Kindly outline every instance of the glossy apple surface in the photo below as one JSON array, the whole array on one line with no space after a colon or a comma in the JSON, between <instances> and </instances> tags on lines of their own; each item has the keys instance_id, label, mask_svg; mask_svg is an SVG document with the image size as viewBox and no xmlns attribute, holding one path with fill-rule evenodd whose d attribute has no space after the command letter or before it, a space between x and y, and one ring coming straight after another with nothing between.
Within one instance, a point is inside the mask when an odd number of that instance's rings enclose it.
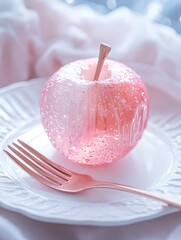
<instances>
[{"instance_id":1,"label":"glossy apple surface","mask_svg":"<svg viewBox=\"0 0 181 240\"><path fill-rule=\"evenodd\" d=\"M147 90L139 75L129 68L122 64L111 60L106 60L103 67L101 74L98 81L93 80L94 75L97 62L97 59L85 59L73 62L59 69L46 83L41 94L40 109L43 126L50 140L57 150L65 155L69 159L75 162L93 165L98 165L106 163L110 163L121 158L131 150L142 136L147 123L149 108Z\"/></svg>"}]
</instances>

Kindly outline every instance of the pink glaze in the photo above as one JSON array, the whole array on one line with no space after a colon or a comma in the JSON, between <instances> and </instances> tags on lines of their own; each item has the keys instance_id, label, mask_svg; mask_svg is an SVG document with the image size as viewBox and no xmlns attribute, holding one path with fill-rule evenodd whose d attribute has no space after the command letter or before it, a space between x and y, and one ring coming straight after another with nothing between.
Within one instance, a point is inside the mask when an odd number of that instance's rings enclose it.
<instances>
[{"instance_id":1,"label":"pink glaze","mask_svg":"<svg viewBox=\"0 0 181 240\"><path fill-rule=\"evenodd\" d=\"M102 70L101 75L98 81L93 81L97 59L85 59L68 64L60 69L49 79L45 85L41 95L40 107L43 126L50 140L57 150L65 155L69 159L75 162L93 165L98 165L106 163L110 163L122 157L130 151L136 144L141 137L146 126L149 111L147 91L139 75L129 68L122 64L111 60L106 60Z\"/></svg>"}]
</instances>

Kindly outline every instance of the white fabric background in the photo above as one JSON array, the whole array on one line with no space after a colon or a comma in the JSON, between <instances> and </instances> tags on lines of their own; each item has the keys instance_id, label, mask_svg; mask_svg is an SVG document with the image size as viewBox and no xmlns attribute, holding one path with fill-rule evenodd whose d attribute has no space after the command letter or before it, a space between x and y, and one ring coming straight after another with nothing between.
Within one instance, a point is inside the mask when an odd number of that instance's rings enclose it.
<instances>
[{"instance_id":1,"label":"white fabric background","mask_svg":"<svg viewBox=\"0 0 181 240\"><path fill-rule=\"evenodd\" d=\"M146 221L125 226L115 227L98 227L78 226L59 224L44 223L29 219L19 214L8 211L0 208L0 239L3 240L112 240L110 239L117 240L180 240L181 232L181 214L180 212L152 220Z\"/></svg>"},{"instance_id":2,"label":"white fabric background","mask_svg":"<svg viewBox=\"0 0 181 240\"><path fill-rule=\"evenodd\" d=\"M56 0L0 0L0 85L1 87L13 82L28 80L34 77L40 77L44 76L48 77L61 66L76 59L97 56L100 42L106 42L112 46L112 50L110 58L129 64L131 62L143 63L147 65L156 67L163 71L177 82L181 77L180 69L181 55L181 51L178 51L181 47L180 37L171 29L153 23L141 16L134 14L125 8L121 8L114 11L107 15L102 15L93 11L87 7L78 7L72 8Z\"/></svg>"}]
</instances>

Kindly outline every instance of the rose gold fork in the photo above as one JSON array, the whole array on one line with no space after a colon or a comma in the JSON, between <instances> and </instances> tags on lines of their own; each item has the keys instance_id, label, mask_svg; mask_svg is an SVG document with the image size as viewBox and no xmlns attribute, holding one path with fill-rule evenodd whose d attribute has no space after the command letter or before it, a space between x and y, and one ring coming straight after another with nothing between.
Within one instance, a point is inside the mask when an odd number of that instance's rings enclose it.
<instances>
[{"instance_id":1,"label":"rose gold fork","mask_svg":"<svg viewBox=\"0 0 181 240\"><path fill-rule=\"evenodd\" d=\"M43 184L54 189L65 192L74 193L89 189L96 188L106 188L124 191L127 192L139 195L157 200L167 204L173 207L181 209L181 199L179 199L156 192L152 192L116 183L100 181L95 180L90 176L73 172L51 161L43 155L33 148L24 142L18 139L18 143L12 143L12 146L8 145L8 147L11 151L4 150L9 157L30 175L38 181Z\"/></svg>"}]
</instances>

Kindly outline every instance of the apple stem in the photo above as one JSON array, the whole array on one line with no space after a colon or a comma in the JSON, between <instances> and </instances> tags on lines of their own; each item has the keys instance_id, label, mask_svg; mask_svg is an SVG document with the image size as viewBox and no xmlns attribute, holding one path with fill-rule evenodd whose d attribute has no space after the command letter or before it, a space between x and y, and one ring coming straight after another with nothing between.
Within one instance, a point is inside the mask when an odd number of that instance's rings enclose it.
<instances>
[{"instance_id":1,"label":"apple stem","mask_svg":"<svg viewBox=\"0 0 181 240\"><path fill-rule=\"evenodd\" d=\"M100 47L98 61L96 68L95 74L94 77L94 81L97 81L100 75L104 62L106 58L111 50L111 47L106 44L102 43L101 42Z\"/></svg>"}]
</instances>

